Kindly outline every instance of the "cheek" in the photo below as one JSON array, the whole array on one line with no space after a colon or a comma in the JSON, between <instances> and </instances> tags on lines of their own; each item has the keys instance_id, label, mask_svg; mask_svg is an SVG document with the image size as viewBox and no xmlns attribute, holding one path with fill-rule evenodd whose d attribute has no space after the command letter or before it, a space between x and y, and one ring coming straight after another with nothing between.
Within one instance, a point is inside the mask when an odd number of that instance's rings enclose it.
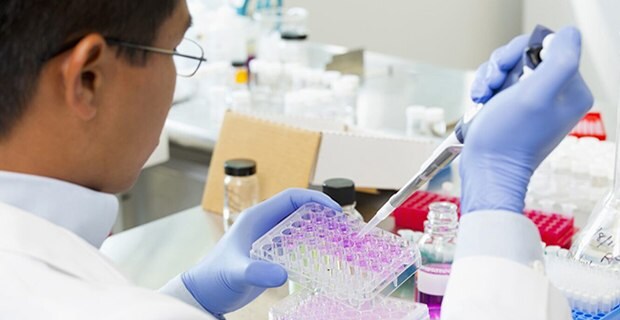
<instances>
[{"instance_id":1,"label":"cheek","mask_svg":"<svg viewBox=\"0 0 620 320\"><path fill-rule=\"evenodd\" d=\"M149 112L153 113L149 129L152 134L151 138L158 144L160 134L172 104L172 101L176 84L176 70L173 63L169 63L166 68L162 68L160 73L152 78L157 79L158 83L153 86L158 86L157 93L152 95L155 99L150 106L154 109Z\"/></svg>"},{"instance_id":2,"label":"cheek","mask_svg":"<svg viewBox=\"0 0 620 320\"><path fill-rule=\"evenodd\" d=\"M151 107L156 110L150 110L154 113L158 114L159 120L163 122L164 119L160 119L166 117L171 106L176 84L176 70L171 58L163 67L159 69L157 74L153 74L151 80L152 78L154 82L151 87L155 89L147 94L151 96Z\"/></svg>"},{"instance_id":3,"label":"cheek","mask_svg":"<svg viewBox=\"0 0 620 320\"><path fill-rule=\"evenodd\" d=\"M171 60L167 66L158 77L160 80L161 86L160 90L161 94L159 103L165 104L162 109L167 113L172 103L174 92L176 85L176 78L177 80L176 69L174 64Z\"/></svg>"},{"instance_id":4,"label":"cheek","mask_svg":"<svg viewBox=\"0 0 620 320\"><path fill-rule=\"evenodd\" d=\"M133 135L135 137L133 142L137 148L133 151L139 151L138 161L146 160L155 148L159 142L159 138L171 105L176 81L176 72L172 63L166 63L169 61L164 61L156 68L152 68L152 71L142 75L142 79L146 80L140 90L140 94L136 98L140 100L136 104L135 109L139 111L132 118L136 120Z\"/></svg>"}]
</instances>

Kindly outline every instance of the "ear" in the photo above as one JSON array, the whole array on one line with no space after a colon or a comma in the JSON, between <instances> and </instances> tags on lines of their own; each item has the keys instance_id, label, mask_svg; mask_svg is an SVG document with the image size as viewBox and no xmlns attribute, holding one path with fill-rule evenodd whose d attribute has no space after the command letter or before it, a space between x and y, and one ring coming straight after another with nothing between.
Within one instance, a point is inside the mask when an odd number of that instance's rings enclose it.
<instances>
[{"instance_id":1,"label":"ear","mask_svg":"<svg viewBox=\"0 0 620 320\"><path fill-rule=\"evenodd\" d=\"M86 121L94 118L97 113L97 102L102 90L104 82L104 70L109 67L108 61L110 54L105 39L99 34L89 34L78 43L64 61L62 68L62 76L65 90L64 94L67 106L81 119Z\"/></svg>"}]
</instances>

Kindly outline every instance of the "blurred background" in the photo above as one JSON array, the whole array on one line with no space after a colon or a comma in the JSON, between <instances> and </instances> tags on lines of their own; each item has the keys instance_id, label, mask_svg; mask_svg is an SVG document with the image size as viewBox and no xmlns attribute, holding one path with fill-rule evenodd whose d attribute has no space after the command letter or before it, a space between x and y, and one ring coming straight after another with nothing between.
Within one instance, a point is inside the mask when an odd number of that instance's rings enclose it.
<instances>
[{"instance_id":1,"label":"blurred background","mask_svg":"<svg viewBox=\"0 0 620 320\"><path fill-rule=\"evenodd\" d=\"M148 166L132 191L121 196L124 214L116 229L123 230L200 204L213 151L226 110L245 111L267 115L271 119L290 118L285 121L319 130L344 128L348 131L403 137L421 136L410 129L412 122L407 120L417 106L426 108L425 118L431 117L440 129L431 131L430 138L436 139L447 133L469 104L469 87L478 65L487 60L493 50L505 44L519 34L530 33L538 23L555 30L568 25L578 26L583 34L582 74L595 96L594 111L599 112L609 141L616 141L618 93L620 86L620 2L615 0L397 0L382 1L356 0L318 1L314 0L254 1L232 0L187 0L195 22L187 36L201 45L208 60L191 79L179 77L175 101L165 128L168 153L164 160ZM589 171L604 171L606 187L613 179L613 149L606 144L602 163ZM573 168L586 168L590 159L566 159L562 156L558 162L574 163ZM313 87L317 77L327 84L318 91ZM273 80L274 74L289 78ZM458 186L451 192L458 195ZM590 208L592 200L584 207ZM336 75L329 70L338 70Z\"/></svg>"}]
</instances>

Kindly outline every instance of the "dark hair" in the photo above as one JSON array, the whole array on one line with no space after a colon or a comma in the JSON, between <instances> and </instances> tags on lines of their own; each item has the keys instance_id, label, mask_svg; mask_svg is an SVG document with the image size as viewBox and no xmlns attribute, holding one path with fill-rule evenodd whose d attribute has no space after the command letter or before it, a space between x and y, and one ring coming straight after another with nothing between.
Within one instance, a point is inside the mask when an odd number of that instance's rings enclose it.
<instances>
[{"instance_id":1,"label":"dark hair","mask_svg":"<svg viewBox=\"0 0 620 320\"><path fill-rule=\"evenodd\" d=\"M0 138L5 137L24 112L32 94L36 90L40 73L47 58L65 44L77 40L90 33L99 33L106 37L121 39L128 42L150 45L154 42L162 24L170 17L176 8L179 0L6 0L1 0L0 5ZM139 63L131 57L136 51L123 49L122 55L129 59L130 63Z\"/></svg>"}]
</instances>

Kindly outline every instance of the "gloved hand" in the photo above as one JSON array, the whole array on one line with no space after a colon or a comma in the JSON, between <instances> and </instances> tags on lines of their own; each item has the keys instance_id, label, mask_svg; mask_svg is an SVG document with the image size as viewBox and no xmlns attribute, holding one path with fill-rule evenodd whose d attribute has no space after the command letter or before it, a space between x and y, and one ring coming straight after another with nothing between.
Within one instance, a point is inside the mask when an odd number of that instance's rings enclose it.
<instances>
[{"instance_id":1,"label":"gloved hand","mask_svg":"<svg viewBox=\"0 0 620 320\"><path fill-rule=\"evenodd\" d=\"M253 300L267 288L282 286L287 281L287 273L281 266L263 261L252 260L249 255L253 242L269 231L285 218L307 202L316 202L340 211L342 210L338 204L320 192L301 189L289 189L243 212L231 228L218 243L210 254L195 267L182 274L182 280L188 290L196 300L208 311L219 318L223 314L233 311L242 307Z\"/></svg>"},{"instance_id":2,"label":"gloved hand","mask_svg":"<svg viewBox=\"0 0 620 320\"><path fill-rule=\"evenodd\" d=\"M593 97L578 71L581 48L581 36L577 29L570 27L559 30L549 46L543 61L529 77L500 92L496 92L503 84L508 73L520 59L527 44L527 37L517 37L510 43L494 52L490 60L479 68L472 89L472 97L475 102L487 103L470 125L461 156L460 167L462 182L462 214L478 210L505 210L519 213L523 212L525 195L532 174L542 161L561 141L592 106Z\"/></svg>"}]
</instances>

